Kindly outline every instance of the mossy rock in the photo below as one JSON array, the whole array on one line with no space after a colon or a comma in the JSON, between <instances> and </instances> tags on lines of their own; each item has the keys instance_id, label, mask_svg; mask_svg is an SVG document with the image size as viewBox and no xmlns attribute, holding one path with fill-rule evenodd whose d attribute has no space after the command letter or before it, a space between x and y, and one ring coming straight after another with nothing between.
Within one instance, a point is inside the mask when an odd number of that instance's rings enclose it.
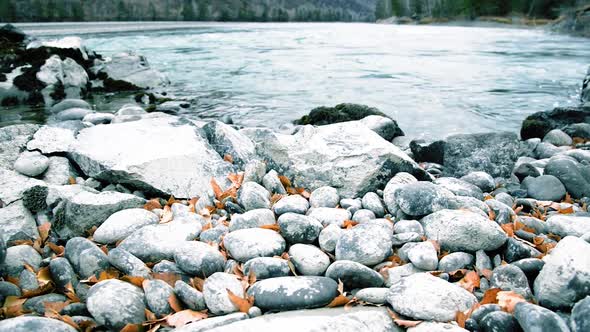
<instances>
[{"instance_id":1,"label":"mossy rock","mask_svg":"<svg viewBox=\"0 0 590 332\"><path fill-rule=\"evenodd\" d=\"M527 117L523 122L521 129L521 138L524 140L532 138L543 138L550 131L554 129L560 129L568 125L579 123L590 123L590 107L559 107L550 111L544 112L537 112Z\"/></svg>"},{"instance_id":2,"label":"mossy rock","mask_svg":"<svg viewBox=\"0 0 590 332\"><path fill-rule=\"evenodd\" d=\"M369 106L357 104L343 103L344 104L339 104L334 107L319 107L314 109L307 115L298 120L295 120L294 123L300 125L326 125L336 123L351 121L360 120L370 115L377 115L390 118L389 117L377 109Z\"/></svg>"},{"instance_id":3,"label":"mossy rock","mask_svg":"<svg viewBox=\"0 0 590 332\"><path fill-rule=\"evenodd\" d=\"M34 213L45 210L48 206L47 207L46 199L48 195L48 188L45 186L35 186L23 192L23 205L29 210Z\"/></svg>"}]
</instances>

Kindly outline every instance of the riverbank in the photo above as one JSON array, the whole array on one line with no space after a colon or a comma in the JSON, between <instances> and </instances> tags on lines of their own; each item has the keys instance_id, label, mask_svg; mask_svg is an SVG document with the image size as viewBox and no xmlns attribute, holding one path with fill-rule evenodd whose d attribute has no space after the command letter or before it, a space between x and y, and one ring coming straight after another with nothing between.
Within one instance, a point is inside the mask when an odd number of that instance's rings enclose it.
<instances>
[{"instance_id":1,"label":"riverbank","mask_svg":"<svg viewBox=\"0 0 590 332\"><path fill-rule=\"evenodd\" d=\"M523 122L520 134L502 131L451 136L439 141L411 140L395 120L367 106L348 104L315 109L287 134L256 127L237 128L215 120L198 119L157 111L169 101L157 102L149 113L143 100L151 100L149 89L138 95L138 102L109 113L96 112L85 100L68 98L49 107L57 121L43 125L24 124L0 128L0 293L0 331L30 331L41 327L66 332L95 327L106 330L248 331L285 330L312 331L357 330L369 327L371 331L446 331L537 330L549 326L556 331L586 331L590 324L588 279L590 263L584 254L590 249L590 140L589 73L578 106L533 114Z\"/></svg>"}]
</instances>

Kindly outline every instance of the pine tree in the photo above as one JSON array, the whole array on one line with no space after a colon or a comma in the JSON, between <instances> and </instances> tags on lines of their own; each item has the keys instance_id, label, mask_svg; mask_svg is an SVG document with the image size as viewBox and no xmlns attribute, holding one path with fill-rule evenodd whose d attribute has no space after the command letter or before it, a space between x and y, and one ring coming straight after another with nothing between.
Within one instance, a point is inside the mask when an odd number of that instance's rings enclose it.
<instances>
[{"instance_id":1,"label":"pine tree","mask_svg":"<svg viewBox=\"0 0 590 332\"><path fill-rule=\"evenodd\" d=\"M182 17L184 21L194 21L196 18L193 7L193 3L192 0L184 0L184 2L182 12Z\"/></svg>"},{"instance_id":2,"label":"pine tree","mask_svg":"<svg viewBox=\"0 0 590 332\"><path fill-rule=\"evenodd\" d=\"M200 21L205 21L210 19L209 8L209 4L207 0L200 0L198 4L198 17Z\"/></svg>"},{"instance_id":3,"label":"pine tree","mask_svg":"<svg viewBox=\"0 0 590 332\"><path fill-rule=\"evenodd\" d=\"M7 0L3 1L0 1L0 21L5 22L15 22L16 20L16 8L12 0Z\"/></svg>"}]
</instances>

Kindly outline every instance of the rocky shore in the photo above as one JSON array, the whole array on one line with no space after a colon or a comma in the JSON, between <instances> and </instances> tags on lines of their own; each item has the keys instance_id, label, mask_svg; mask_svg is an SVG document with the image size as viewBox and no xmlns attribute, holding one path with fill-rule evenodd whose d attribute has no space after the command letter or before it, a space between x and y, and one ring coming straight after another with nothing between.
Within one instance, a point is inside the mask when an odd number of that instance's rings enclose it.
<instances>
[{"instance_id":1,"label":"rocky shore","mask_svg":"<svg viewBox=\"0 0 590 332\"><path fill-rule=\"evenodd\" d=\"M580 106L535 113L523 121L521 134L505 132L453 136L432 142L407 138L394 120L367 106L347 104L313 110L289 135L262 128L239 128L217 121L196 120L160 112L147 112L141 105L126 105L113 113L97 113L85 100L82 86L69 85L59 103L47 98L49 84L38 89L57 121L44 125L23 124L0 128L0 318L0 332L27 331L317 331L590 331L590 212L590 72L584 83ZM102 72L111 80L139 83L106 64ZM57 54L65 77L72 77L62 55ZM59 53L81 50L72 44ZM5 82L15 82L14 68Z\"/></svg>"}]
</instances>

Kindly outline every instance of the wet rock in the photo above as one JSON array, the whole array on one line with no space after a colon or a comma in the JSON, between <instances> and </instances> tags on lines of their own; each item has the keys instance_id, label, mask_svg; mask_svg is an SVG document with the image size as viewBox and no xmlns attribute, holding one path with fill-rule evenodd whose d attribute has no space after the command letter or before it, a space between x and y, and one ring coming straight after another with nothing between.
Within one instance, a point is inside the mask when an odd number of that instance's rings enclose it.
<instances>
[{"instance_id":1,"label":"wet rock","mask_svg":"<svg viewBox=\"0 0 590 332\"><path fill-rule=\"evenodd\" d=\"M70 262L75 271L79 274L81 278L86 279L94 275L98 276L101 271L104 271L110 267L108 256L95 244L86 238L78 237L68 241L65 247L65 256Z\"/></svg>"},{"instance_id":2,"label":"wet rock","mask_svg":"<svg viewBox=\"0 0 590 332\"><path fill-rule=\"evenodd\" d=\"M561 181L567 190L567 192L571 194L573 198L581 198L585 196L590 196L590 182L587 181L580 169L579 164L569 159L563 158L551 159L545 168L545 175L553 175Z\"/></svg>"},{"instance_id":3,"label":"wet rock","mask_svg":"<svg viewBox=\"0 0 590 332\"><path fill-rule=\"evenodd\" d=\"M244 168L244 178L243 183L250 182L261 183L263 178L266 173L266 164L259 160L254 160L247 163Z\"/></svg>"},{"instance_id":4,"label":"wet rock","mask_svg":"<svg viewBox=\"0 0 590 332\"><path fill-rule=\"evenodd\" d=\"M4 262L6 257L6 253L7 249L6 244L3 238L1 236L0 238L0 264L1 266Z\"/></svg>"},{"instance_id":5,"label":"wet rock","mask_svg":"<svg viewBox=\"0 0 590 332\"><path fill-rule=\"evenodd\" d=\"M405 232L407 233L394 234L392 238L392 244L397 247L402 246L407 243L414 242L421 242L423 241L423 237L424 235L419 233L413 232Z\"/></svg>"},{"instance_id":6,"label":"wet rock","mask_svg":"<svg viewBox=\"0 0 590 332\"><path fill-rule=\"evenodd\" d=\"M323 226L327 226L331 224L334 224L338 226L342 226L346 220L350 220L352 216L350 212L344 209L332 208L321 207L317 208L313 208L308 211L307 216L315 219L321 222Z\"/></svg>"},{"instance_id":7,"label":"wet rock","mask_svg":"<svg viewBox=\"0 0 590 332\"><path fill-rule=\"evenodd\" d=\"M242 186L238 194L238 201L247 211L257 209L270 209L270 193L262 186L256 183L252 182L247 182L242 184Z\"/></svg>"},{"instance_id":8,"label":"wet rock","mask_svg":"<svg viewBox=\"0 0 590 332\"><path fill-rule=\"evenodd\" d=\"M327 252L333 253L335 251L337 242L338 240L345 231L335 224L330 224L323 229L320 233L318 238L321 249Z\"/></svg>"},{"instance_id":9,"label":"wet rock","mask_svg":"<svg viewBox=\"0 0 590 332\"><path fill-rule=\"evenodd\" d=\"M550 131L553 129L560 128L575 123L587 123L590 116L590 108L578 107L559 107L547 112L537 112L527 117L523 122L521 129L521 135L522 139L527 139L535 137L542 138Z\"/></svg>"},{"instance_id":10,"label":"wet rock","mask_svg":"<svg viewBox=\"0 0 590 332\"><path fill-rule=\"evenodd\" d=\"M218 244L222 242L224 236L229 232L229 228L223 225L219 225L215 227L208 229L202 232L199 237L199 240L203 242L208 243L212 242Z\"/></svg>"},{"instance_id":11,"label":"wet rock","mask_svg":"<svg viewBox=\"0 0 590 332\"><path fill-rule=\"evenodd\" d=\"M579 216L573 215L554 215L549 217L546 221L546 226L548 232L561 236L561 237L570 236L570 235L580 237L589 232L590 232L590 217Z\"/></svg>"},{"instance_id":12,"label":"wet rock","mask_svg":"<svg viewBox=\"0 0 590 332\"><path fill-rule=\"evenodd\" d=\"M177 197L204 196L209 188L210 179L215 177L220 184L225 183L227 174L231 173L231 165L225 162L200 134L198 128L189 121L174 117L156 118L89 128L81 131L72 147L70 156L80 167L87 176L110 183L115 182L125 185L129 185L143 191L161 194L171 194ZM151 146L146 150L144 146ZM167 137L166 141L160 138Z\"/></svg>"},{"instance_id":13,"label":"wet rock","mask_svg":"<svg viewBox=\"0 0 590 332\"><path fill-rule=\"evenodd\" d=\"M42 259L38 252L33 247L26 245L18 245L7 248L4 263L0 267L0 275L14 277L18 277L27 264L37 270L39 269Z\"/></svg>"},{"instance_id":14,"label":"wet rock","mask_svg":"<svg viewBox=\"0 0 590 332\"><path fill-rule=\"evenodd\" d=\"M588 296L583 299L577 302L573 308L571 318L571 325L573 332L580 332L590 330L590 320L587 318L590 317L590 296Z\"/></svg>"},{"instance_id":15,"label":"wet rock","mask_svg":"<svg viewBox=\"0 0 590 332\"><path fill-rule=\"evenodd\" d=\"M543 307L526 302L521 302L515 305L514 317L520 325L523 331L527 332L540 331L547 331L566 332L570 330L566 322L555 313Z\"/></svg>"},{"instance_id":16,"label":"wet rock","mask_svg":"<svg viewBox=\"0 0 590 332\"><path fill-rule=\"evenodd\" d=\"M560 129L555 129L550 131L544 136L543 141L544 142L550 143L556 146L571 146L573 142L571 137Z\"/></svg>"},{"instance_id":17,"label":"wet rock","mask_svg":"<svg viewBox=\"0 0 590 332\"><path fill-rule=\"evenodd\" d=\"M402 246L398 251L398 255L405 261L409 261L416 267L423 270L433 271L437 269L438 263L437 250L431 242L420 242L416 243L407 243Z\"/></svg>"},{"instance_id":18,"label":"wet rock","mask_svg":"<svg viewBox=\"0 0 590 332\"><path fill-rule=\"evenodd\" d=\"M203 128L209 142L213 148L219 155L224 156L228 155L231 156L235 164L241 167L248 163L250 161L255 158L255 145L250 139L232 127L219 121L209 121Z\"/></svg>"},{"instance_id":19,"label":"wet rock","mask_svg":"<svg viewBox=\"0 0 590 332\"><path fill-rule=\"evenodd\" d=\"M62 121L66 121L81 120L87 116L93 113L93 111L88 109L76 108L70 108L72 109L67 109L56 114L56 116L57 120Z\"/></svg>"},{"instance_id":20,"label":"wet rock","mask_svg":"<svg viewBox=\"0 0 590 332\"><path fill-rule=\"evenodd\" d=\"M126 275L133 276L141 277L146 279L150 277L150 269L138 258L134 256L128 252L120 248L113 248L108 253L108 257L109 263L122 272Z\"/></svg>"},{"instance_id":21,"label":"wet rock","mask_svg":"<svg viewBox=\"0 0 590 332\"><path fill-rule=\"evenodd\" d=\"M271 257L258 257L247 261L243 267L244 275L250 275L251 272L255 275L257 280L287 276L290 274L290 269L287 261L281 258Z\"/></svg>"},{"instance_id":22,"label":"wet rock","mask_svg":"<svg viewBox=\"0 0 590 332\"><path fill-rule=\"evenodd\" d=\"M104 81L105 89L108 91L145 89L162 87L166 86L170 83L166 76L155 69L151 68L146 58L140 55L129 53L119 53L99 62L95 62L95 66L91 70L99 77L107 77Z\"/></svg>"},{"instance_id":23,"label":"wet rock","mask_svg":"<svg viewBox=\"0 0 590 332\"><path fill-rule=\"evenodd\" d=\"M224 239L224 245L230 256L241 262L245 262L256 257L271 257L277 255L281 255L286 246L285 240L277 233L271 230L258 228L253 228L251 229L244 229L229 233Z\"/></svg>"},{"instance_id":24,"label":"wet rock","mask_svg":"<svg viewBox=\"0 0 590 332\"><path fill-rule=\"evenodd\" d=\"M306 244L295 244L290 247L288 252L291 261L297 270L301 275L316 276L323 275L330 264L330 258L318 248L312 245Z\"/></svg>"},{"instance_id":25,"label":"wet rock","mask_svg":"<svg viewBox=\"0 0 590 332\"><path fill-rule=\"evenodd\" d=\"M0 155L0 168L13 169L13 165L30 140L31 140L36 131L39 129L39 125L27 124L21 124L19 125L13 125L0 128L0 150L3 152Z\"/></svg>"},{"instance_id":26,"label":"wet rock","mask_svg":"<svg viewBox=\"0 0 590 332\"><path fill-rule=\"evenodd\" d=\"M439 164L443 164L444 160L444 149L445 141L428 141L421 139L411 141L409 146L416 161L421 162L430 162Z\"/></svg>"},{"instance_id":27,"label":"wet rock","mask_svg":"<svg viewBox=\"0 0 590 332\"><path fill-rule=\"evenodd\" d=\"M114 119L115 115L110 113L92 113L85 115L82 120L83 122L87 122L91 123L95 125L102 124L109 124Z\"/></svg>"},{"instance_id":28,"label":"wet rock","mask_svg":"<svg viewBox=\"0 0 590 332\"><path fill-rule=\"evenodd\" d=\"M269 130L256 130L251 133L250 137L258 144L257 151L275 170L291 179L295 186L308 188L312 190L325 186L331 186L337 189L340 196L350 198L361 196L367 192L375 191L383 186L386 180L395 174L403 171L415 173L422 178L426 178L425 172L419 168L417 164L402 151L365 126L355 122L347 122L318 127L306 126L293 135L283 135L274 133Z\"/></svg>"},{"instance_id":29,"label":"wet rock","mask_svg":"<svg viewBox=\"0 0 590 332\"><path fill-rule=\"evenodd\" d=\"M507 132L499 132L495 133L471 134L449 136L445 141L444 156L444 176L460 177L475 171L483 171L489 174L493 177L509 177L516 161L521 154L522 146L520 141L515 133Z\"/></svg>"},{"instance_id":30,"label":"wet rock","mask_svg":"<svg viewBox=\"0 0 590 332\"><path fill-rule=\"evenodd\" d=\"M355 212L352 218L352 220L360 223L368 222L377 219L375 215L372 211L364 209L362 209Z\"/></svg>"},{"instance_id":31,"label":"wet rock","mask_svg":"<svg viewBox=\"0 0 590 332\"><path fill-rule=\"evenodd\" d=\"M351 229L344 231L338 240L336 244L335 252L336 260L351 260L366 265L374 265L380 263L391 254L392 241L391 234L382 226L374 224L359 224Z\"/></svg>"},{"instance_id":32,"label":"wet rock","mask_svg":"<svg viewBox=\"0 0 590 332\"><path fill-rule=\"evenodd\" d=\"M435 180L433 183L444 188L448 190L454 194L458 196L466 196L475 198L479 200L483 200L483 194L482 190L478 187L468 182L458 179L446 177L442 177Z\"/></svg>"},{"instance_id":33,"label":"wet rock","mask_svg":"<svg viewBox=\"0 0 590 332\"><path fill-rule=\"evenodd\" d=\"M113 279L109 279L98 283L91 287L88 293L87 308L97 323L111 329L120 329L129 324L138 324L145 321L145 311L144 294L142 290L129 283Z\"/></svg>"},{"instance_id":34,"label":"wet rock","mask_svg":"<svg viewBox=\"0 0 590 332\"><path fill-rule=\"evenodd\" d=\"M145 294L146 303L149 310L159 317L167 315L173 312L173 311L169 303L170 296L174 294L174 289L164 281L155 279L157 280L147 280L143 282L143 287Z\"/></svg>"},{"instance_id":35,"label":"wet rock","mask_svg":"<svg viewBox=\"0 0 590 332\"><path fill-rule=\"evenodd\" d=\"M261 208L247 211L243 214L234 214L229 224L229 228L230 232L242 229L252 228L256 228L267 225L272 225L276 224L275 216L272 210L268 209Z\"/></svg>"},{"instance_id":36,"label":"wet rock","mask_svg":"<svg viewBox=\"0 0 590 332\"><path fill-rule=\"evenodd\" d=\"M590 124L586 123L575 123L577 124L572 124L567 126L563 128L563 131L571 137L590 138ZM588 97L590 102L590 94Z\"/></svg>"},{"instance_id":37,"label":"wet rock","mask_svg":"<svg viewBox=\"0 0 590 332\"><path fill-rule=\"evenodd\" d=\"M235 275L219 272L217 272L206 279L203 288L203 293L206 304L211 313L218 315L222 315L232 313L238 311L234 304L230 301L227 290L228 290L235 294L236 296L243 297L243 290L241 284Z\"/></svg>"},{"instance_id":38,"label":"wet rock","mask_svg":"<svg viewBox=\"0 0 590 332\"><path fill-rule=\"evenodd\" d=\"M371 287L381 287L384 282L383 277L377 272L359 263L353 261L339 260L331 264L326 271L325 276L336 281L342 281L346 289L352 289L359 288L361 289Z\"/></svg>"},{"instance_id":39,"label":"wet rock","mask_svg":"<svg viewBox=\"0 0 590 332\"><path fill-rule=\"evenodd\" d=\"M372 211L376 217L381 218L385 215L385 209L382 202L381 203L381 199L376 193L370 192L366 194L365 194L362 199L363 208Z\"/></svg>"},{"instance_id":40,"label":"wet rock","mask_svg":"<svg viewBox=\"0 0 590 332\"><path fill-rule=\"evenodd\" d=\"M317 189L312 192L309 199L312 208L324 207L329 208L335 208L339 203L340 198L336 189L331 187L324 186Z\"/></svg>"},{"instance_id":41,"label":"wet rock","mask_svg":"<svg viewBox=\"0 0 590 332\"><path fill-rule=\"evenodd\" d=\"M13 318L0 321L0 331L21 332L37 331L42 332L74 332L77 330L69 325L58 320L43 317L23 316Z\"/></svg>"},{"instance_id":42,"label":"wet rock","mask_svg":"<svg viewBox=\"0 0 590 332\"><path fill-rule=\"evenodd\" d=\"M337 282L329 278L324 277L306 276L304 277L284 277L268 279L257 282L248 290L248 294L255 297L255 305L264 310L290 310L314 308L324 306L332 301L337 296Z\"/></svg>"},{"instance_id":43,"label":"wet rock","mask_svg":"<svg viewBox=\"0 0 590 332\"><path fill-rule=\"evenodd\" d=\"M215 248L203 242L190 241L181 245L175 250L174 259L180 269L190 275L197 276L201 278L206 278L214 273L223 271L225 260L224 256Z\"/></svg>"},{"instance_id":44,"label":"wet rock","mask_svg":"<svg viewBox=\"0 0 590 332\"><path fill-rule=\"evenodd\" d=\"M1 228L0 237L5 245L14 240L21 239L37 239L39 236L37 225L33 216L25 207L22 201L18 201L0 209L0 220Z\"/></svg>"},{"instance_id":45,"label":"wet rock","mask_svg":"<svg viewBox=\"0 0 590 332\"><path fill-rule=\"evenodd\" d=\"M516 332L520 331L518 323L511 314L505 312L499 311L495 311L483 317L481 321L479 322L479 326L483 332L503 331L508 332Z\"/></svg>"},{"instance_id":46,"label":"wet rock","mask_svg":"<svg viewBox=\"0 0 590 332\"><path fill-rule=\"evenodd\" d=\"M550 175L545 175L534 178L530 178L526 183L526 188L528 192L528 196L535 199L545 201L554 201L558 202L562 200L566 193L566 189L559 179L554 176Z\"/></svg>"},{"instance_id":47,"label":"wet rock","mask_svg":"<svg viewBox=\"0 0 590 332\"><path fill-rule=\"evenodd\" d=\"M448 250L452 252L459 251L466 251L473 252L479 250L493 250L499 248L506 242L507 236L498 225L482 215L467 211L455 210L442 210L423 218L420 222L424 228L425 233L427 238L435 240L439 242L443 250Z\"/></svg>"},{"instance_id":48,"label":"wet rock","mask_svg":"<svg viewBox=\"0 0 590 332\"><path fill-rule=\"evenodd\" d=\"M423 234L424 231L422 226L418 221L414 220L400 220L394 224L394 233L397 234L413 232L421 234Z\"/></svg>"},{"instance_id":49,"label":"wet rock","mask_svg":"<svg viewBox=\"0 0 590 332\"><path fill-rule=\"evenodd\" d=\"M21 289L23 292L32 291L38 289L40 285L37 279L36 274L26 269L21 272L21 273L18 280L19 281L19 285Z\"/></svg>"},{"instance_id":50,"label":"wet rock","mask_svg":"<svg viewBox=\"0 0 590 332\"><path fill-rule=\"evenodd\" d=\"M339 104L334 107L318 107L314 109L307 115L296 121L295 124L303 125L307 125L309 124L319 126L342 122L360 120L370 116L376 115L382 117L386 117L386 115L375 108L364 105L357 104L343 103L344 104ZM401 136L404 134L402 133L396 136Z\"/></svg>"},{"instance_id":51,"label":"wet rock","mask_svg":"<svg viewBox=\"0 0 590 332\"><path fill-rule=\"evenodd\" d=\"M462 177L461 176L461 180L472 184L476 186L484 192L490 192L494 190L496 186L494 180L492 176L485 172L481 172L475 171L477 172L472 172Z\"/></svg>"},{"instance_id":52,"label":"wet rock","mask_svg":"<svg viewBox=\"0 0 590 332\"><path fill-rule=\"evenodd\" d=\"M426 215L448 208L451 200L454 195L446 189L435 185L429 182L416 182L404 186L397 191L395 195L395 200L398 207L406 214L412 216L421 216Z\"/></svg>"},{"instance_id":53,"label":"wet rock","mask_svg":"<svg viewBox=\"0 0 590 332\"><path fill-rule=\"evenodd\" d=\"M342 199L340 200L340 204L341 208L345 209L351 213L352 214L361 209L362 209L362 201L359 197L355 199Z\"/></svg>"},{"instance_id":54,"label":"wet rock","mask_svg":"<svg viewBox=\"0 0 590 332\"><path fill-rule=\"evenodd\" d=\"M392 140L396 137L403 135L403 133L395 121L389 118L383 116L375 115L370 115L360 120L361 123L378 134L383 138L388 141Z\"/></svg>"},{"instance_id":55,"label":"wet rock","mask_svg":"<svg viewBox=\"0 0 590 332\"><path fill-rule=\"evenodd\" d=\"M159 219L157 215L144 209L135 208L118 211L109 216L96 230L93 235L94 241L106 244L113 244L124 239L135 231L147 225L154 225L159 223Z\"/></svg>"},{"instance_id":56,"label":"wet rock","mask_svg":"<svg viewBox=\"0 0 590 332\"><path fill-rule=\"evenodd\" d=\"M299 195L291 195L282 198L277 202L273 205L273 211L278 215L282 215L286 213L305 214L309 208L309 203L306 199Z\"/></svg>"},{"instance_id":57,"label":"wet rock","mask_svg":"<svg viewBox=\"0 0 590 332\"><path fill-rule=\"evenodd\" d=\"M473 263L474 259L473 255L463 252L454 252L456 253L451 253L443 257L440 261L438 265L438 269L445 272L449 272L470 267Z\"/></svg>"},{"instance_id":58,"label":"wet rock","mask_svg":"<svg viewBox=\"0 0 590 332\"><path fill-rule=\"evenodd\" d=\"M570 308L580 299L587 295L590 286L588 280L582 276L590 274L590 262L582 255L578 254L590 250L590 244L576 237L568 236L561 240L551 252L549 256L545 258L545 264L534 283L534 293L540 305L550 308Z\"/></svg>"},{"instance_id":59,"label":"wet rock","mask_svg":"<svg viewBox=\"0 0 590 332\"><path fill-rule=\"evenodd\" d=\"M14 169L18 172L26 176L35 177L40 175L46 171L49 165L49 159L45 156L36 151L32 152L24 151L26 152L21 153L17 160L15 161L14 165Z\"/></svg>"},{"instance_id":60,"label":"wet rock","mask_svg":"<svg viewBox=\"0 0 590 332\"><path fill-rule=\"evenodd\" d=\"M174 292L180 301L189 309L196 311L200 311L206 309L206 305L203 293L197 290L185 282L180 280L175 282Z\"/></svg>"},{"instance_id":61,"label":"wet rock","mask_svg":"<svg viewBox=\"0 0 590 332\"><path fill-rule=\"evenodd\" d=\"M541 176L541 175L538 169L532 165L528 163L523 163L519 165L513 170L513 174L522 182L525 178L530 177L535 178Z\"/></svg>"},{"instance_id":62,"label":"wet rock","mask_svg":"<svg viewBox=\"0 0 590 332\"><path fill-rule=\"evenodd\" d=\"M532 294L530 290L528 280L525 274L521 269L514 265L508 264L509 265L504 265L494 268L492 276L490 280L492 288L499 288L506 291L513 291L527 298L531 298Z\"/></svg>"},{"instance_id":63,"label":"wet rock","mask_svg":"<svg viewBox=\"0 0 590 332\"><path fill-rule=\"evenodd\" d=\"M419 273L404 278L391 286L387 299L388 303L393 307L394 311L406 316L416 319L438 321L443 322L453 320L457 311L464 311L468 309L477 302L477 298L464 289L441 279L425 273Z\"/></svg>"}]
</instances>

